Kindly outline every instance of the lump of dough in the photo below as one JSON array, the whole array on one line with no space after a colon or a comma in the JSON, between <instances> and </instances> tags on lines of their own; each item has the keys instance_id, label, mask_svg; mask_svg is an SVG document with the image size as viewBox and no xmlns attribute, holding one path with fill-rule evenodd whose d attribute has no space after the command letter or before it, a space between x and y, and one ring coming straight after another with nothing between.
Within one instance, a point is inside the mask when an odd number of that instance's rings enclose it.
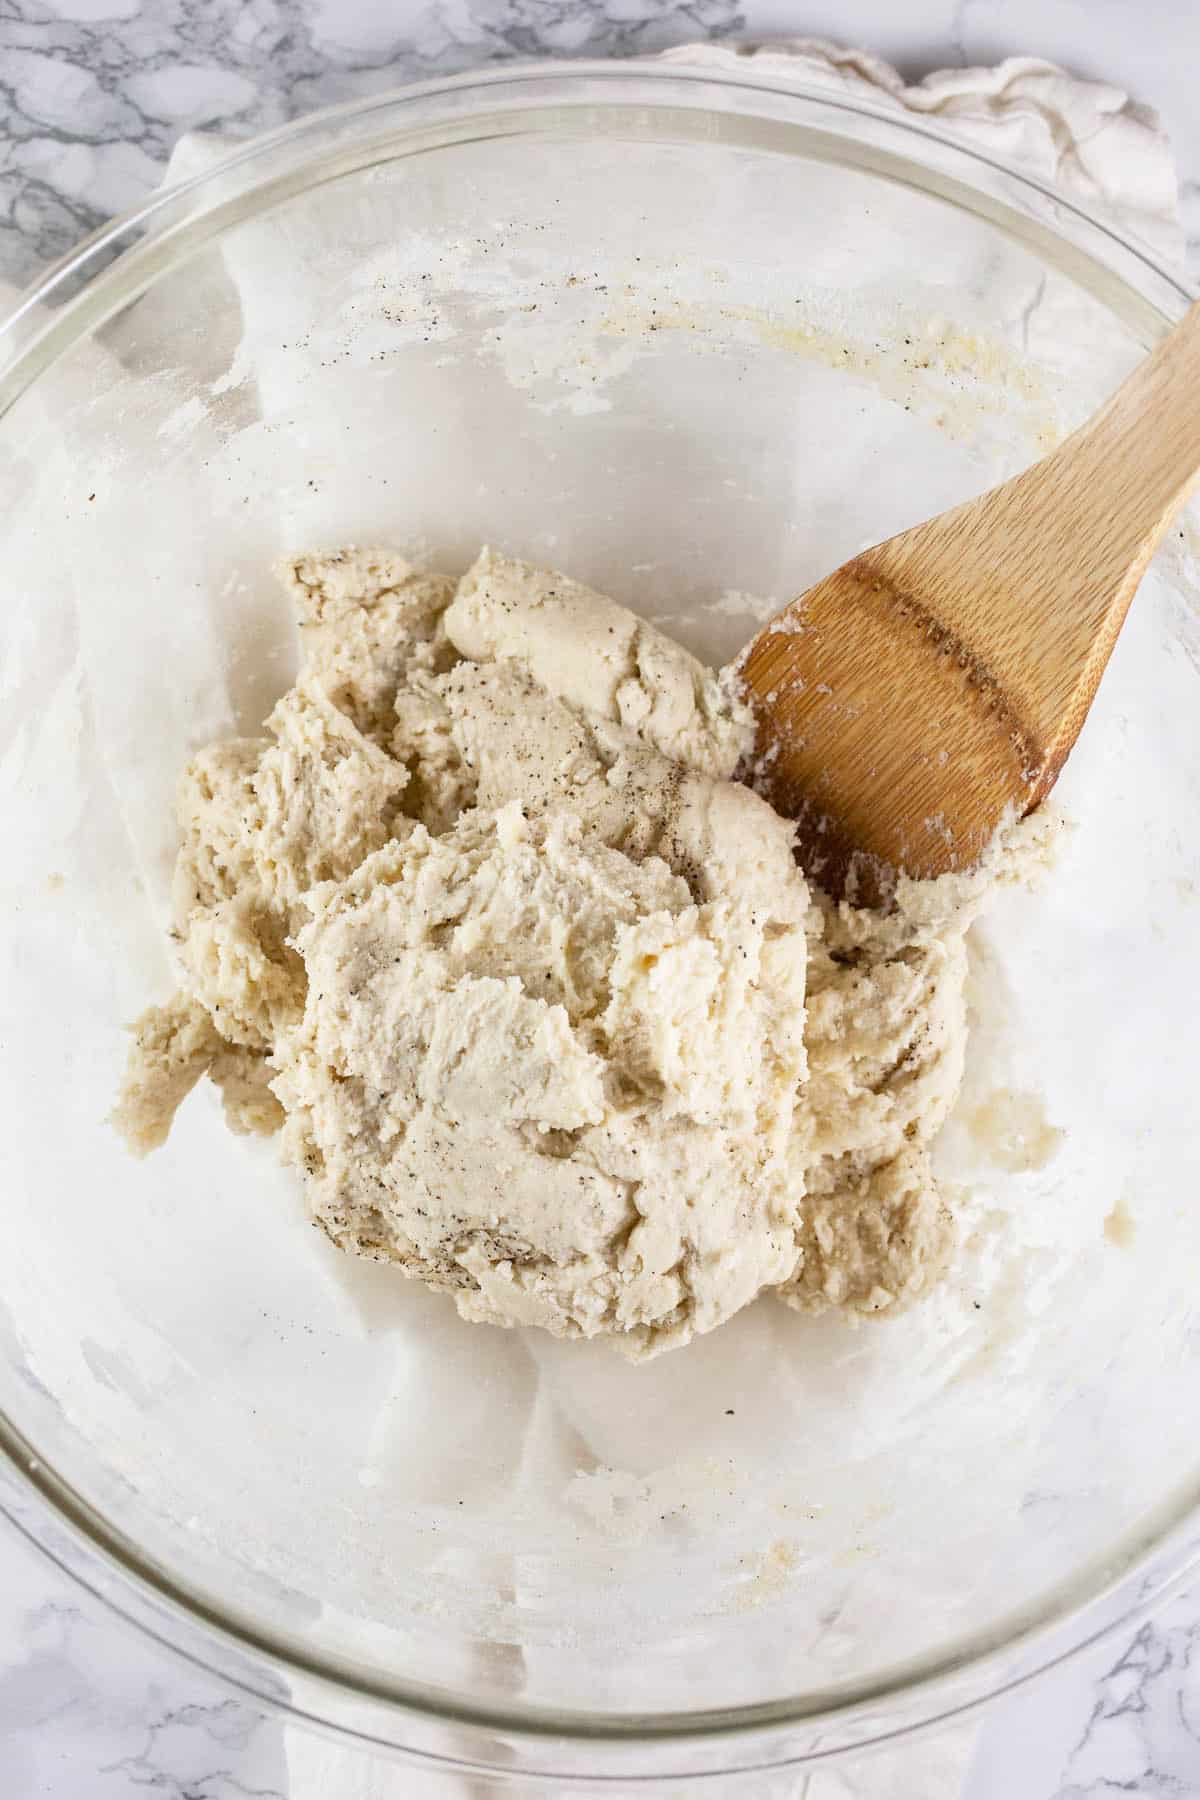
<instances>
[{"instance_id":1,"label":"lump of dough","mask_svg":"<svg viewBox=\"0 0 1200 1800\"><path fill-rule=\"evenodd\" d=\"M129 1073L111 1120L133 1153L142 1157L165 1142L178 1107L201 1078L208 1073L222 1092L227 1125L240 1134L272 1135L282 1124L283 1112L269 1085L271 1071L263 1056L226 1044L203 1007L184 994L176 994L167 1005L148 1008L139 1019Z\"/></svg>"},{"instance_id":2,"label":"lump of dough","mask_svg":"<svg viewBox=\"0 0 1200 1800\"><path fill-rule=\"evenodd\" d=\"M167 1005L147 1008L138 1020L126 1078L118 1102L109 1118L133 1153L142 1157L165 1142L177 1109L221 1051L224 1043L205 1009L186 995L176 994Z\"/></svg>"},{"instance_id":3,"label":"lump of dough","mask_svg":"<svg viewBox=\"0 0 1200 1800\"><path fill-rule=\"evenodd\" d=\"M412 669L444 668L455 660L439 625L453 585L441 576L419 576L403 559L384 552L347 551L292 559L281 572L299 607L305 665L266 723L264 737L232 739L203 749L183 773L176 805L182 838L173 881L173 935L183 989L165 1008L151 1007L137 1024L125 1087L112 1120L138 1155L164 1142L177 1106L206 1072L220 1089L232 1128L270 1133L282 1123L282 1110L267 1085L271 1070L265 1061L278 1034L301 1015L304 997L304 966L289 940L313 884L346 875L396 831L409 828L400 811L409 782L408 770L368 733L373 729L391 743L395 686Z\"/></svg>"},{"instance_id":4,"label":"lump of dough","mask_svg":"<svg viewBox=\"0 0 1200 1800\"><path fill-rule=\"evenodd\" d=\"M712 1327L795 1267L797 1212L785 1158L802 1064L803 930L770 940L751 910L726 901L697 908L685 882L655 856L639 862L586 837L578 818L561 810L530 820L515 803L494 812L472 811L440 839L419 828L313 898L314 918L296 937L309 977L304 1020L276 1046L277 1090L288 1114L285 1153L305 1171L315 1215L334 1239L451 1291L466 1317L543 1326L562 1335L612 1334L631 1355L650 1353Z\"/></svg>"},{"instance_id":5,"label":"lump of dough","mask_svg":"<svg viewBox=\"0 0 1200 1800\"><path fill-rule=\"evenodd\" d=\"M403 767L359 732L312 678L304 674L270 714L265 740L239 739L204 751L186 770L178 804L183 836L174 882L175 929L181 965L194 998L207 1008L217 1028L229 1042L266 1050L303 1003L303 970L287 939L304 912L305 895L317 883L346 875L393 833L407 776Z\"/></svg>"},{"instance_id":6,"label":"lump of dough","mask_svg":"<svg viewBox=\"0 0 1200 1800\"><path fill-rule=\"evenodd\" d=\"M842 964L816 944L810 954L807 1030L809 1076L803 1103L809 1123L808 1152L812 1159L864 1154L873 1161L888 1160L916 1133L928 1139L940 1128L961 1083L965 1031L964 986L967 953L960 935L873 958L861 953L857 961Z\"/></svg>"},{"instance_id":7,"label":"lump of dough","mask_svg":"<svg viewBox=\"0 0 1200 1800\"><path fill-rule=\"evenodd\" d=\"M657 629L603 595L559 573L543 570L485 548L461 581L445 619L446 632L461 654L477 663L504 660L516 661L550 694L595 717L619 723L665 755L713 778L729 778L753 741L753 724L748 707L733 697L733 689Z\"/></svg>"},{"instance_id":8,"label":"lump of dough","mask_svg":"<svg viewBox=\"0 0 1200 1800\"><path fill-rule=\"evenodd\" d=\"M387 750L391 748L396 694L416 670L447 668L456 658L441 622L455 587L444 575L420 571L396 553L381 549L351 549L294 556L281 563L278 572L297 609L303 664L312 678L360 732Z\"/></svg>"},{"instance_id":9,"label":"lump of dough","mask_svg":"<svg viewBox=\"0 0 1200 1800\"><path fill-rule=\"evenodd\" d=\"M966 932L996 883L1034 877L1048 862L1054 832L1048 819L1037 815L1005 829L977 870L920 882L902 877L893 904L885 911L835 903L816 888L810 926L806 1034L808 1079L801 1097L796 1147L807 1192L798 1268L779 1291L788 1303L805 1308L837 1307L867 1313L896 1310L927 1291L947 1267L956 1245L954 1221L938 1189L928 1152L961 1087L966 1041Z\"/></svg>"},{"instance_id":10,"label":"lump of dough","mask_svg":"<svg viewBox=\"0 0 1200 1800\"><path fill-rule=\"evenodd\" d=\"M517 799L528 811L568 805L591 835L637 859L658 854L687 879L697 900L739 894L788 924L802 924L808 908L808 889L794 859L794 829L749 789L729 781L714 780L661 753L624 728L575 712L515 662L482 666L465 661L433 684L448 713L450 733L473 780L477 804L495 808Z\"/></svg>"},{"instance_id":11,"label":"lump of dough","mask_svg":"<svg viewBox=\"0 0 1200 1800\"><path fill-rule=\"evenodd\" d=\"M115 1121L139 1155L164 1140L176 1106L205 1074L219 1087L234 1129L282 1132L283 1154L303 1172L314 1217L335 1242L450 1291L465 1317L612 1339L632 1355L649 1354L712 1328L769 1287L794 1306L891 1313L928 1290L954 1251L954 1222L937 1189L928 1150L961 1084L967 928L992 887L1045 861L1048 828L1036 819L1017 828L971 875L900 884L886 912L835 903L805 881L795 861L793 827L730 775L750 744L750 718L729 684L613 601L561 575L485 550L457 586L389 551L352 549L290 558L281 571L298 609L304 666L258 736L208 747L184 773L174 905L180 993L141 1019Z\"/></svg>"},{"instance_id":12,"label":"lump of dough","mask_svg":"<svg viewBox=\"0 0 1200 1800\"><path fill-rule=\"evenodd\" d=\"M788 1303L811 1311L833 1306L866 1314L900 1309L933 1286L946 1267L955 1241L953 1220L936 1187L925 1148L910 1145L888 1162L840 1170L830 1193L813 1192L806 1203L800 1237L802 1252L794 1276L778 1290Z\"/></svg>"}]
</instances>

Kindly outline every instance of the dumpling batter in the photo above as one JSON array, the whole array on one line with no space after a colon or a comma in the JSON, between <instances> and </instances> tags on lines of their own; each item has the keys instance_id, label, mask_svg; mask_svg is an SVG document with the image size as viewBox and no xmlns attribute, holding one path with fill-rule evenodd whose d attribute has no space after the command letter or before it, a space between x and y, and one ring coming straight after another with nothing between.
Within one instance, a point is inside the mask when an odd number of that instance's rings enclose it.
<instances>
[{"instance_id":1,"label":"dumpling batter","mask_svg":"<svg viewBox=\"0 0 1200 1800\"><path fill-rule=\"evenodd\" d=\"M210 746L184 772L174 904L181 992L140 1021L115 1122L138 1154L163 1143L178 1104L205 1073L219 1086L234 1130L280 1133L284 1157L303 1171L314 1218L336 1243L451 1291L464 1317L610 1337L631 1355L653 1354L718 1325L768 1287L793 1304L880 1312L920 1295L947 1265L955 1232L930 1170L928 1146L956 1096L964 1057L964 933L992 881L1017 867L1010 855L971 877L902 884L892 911L852 910L810 889L793 857L791 827L733 776L754 735L732 678L715 676L659 631L581 584L486 550L457 585L383 550L296 557L283 571L299 612L304 666L258 737ZM1027 853L1046 837L1038 823L1020 829Z\"/></svg>"}]
</instances>

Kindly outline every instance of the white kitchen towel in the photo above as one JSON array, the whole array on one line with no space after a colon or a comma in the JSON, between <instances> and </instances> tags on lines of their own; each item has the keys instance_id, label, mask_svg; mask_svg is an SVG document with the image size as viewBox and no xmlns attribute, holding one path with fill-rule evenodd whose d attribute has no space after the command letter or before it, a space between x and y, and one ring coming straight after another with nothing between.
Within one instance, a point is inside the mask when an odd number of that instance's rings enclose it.
<instances>
[{"instance_id":1,"label":"white kitchen towel","mask_svg":"<svg viewBox=\"0 0 1200 1800\"><path fill-rule=\"evenodd\" d=\"M996 67L941 71L908 86L891 66L866 52L806 39L751 50L703 43L667 51L665 61L709 66L716 74L751 58L755 66L795 83L858 93L903 112L920 115L1001 160L1025 168L1072 193L1172 260L1183 261L1184 239L1179 221L1176 173L1170 147L1155 115L1114 86L1075 79L1051 64L1027 58L1011 58ZM970 1721L844 1764L763 1782L756 1794L814 1800L960 1800L975 1735ZM289 1724L285 1729L291 1800L424 1800L425 1796L465 1800L495 1791L488 1782L413 1769L335 1744ZM228 148L228 139L194 133L179 143L168 171L168 181L204 170ZM563 1788L558 1800L570 1800L578 1790ZM729 1790L744 1796L746 1787L735 1782Z\"/></svg>"},{"instance_id":2,"label":"white kitchen towel","mask_svg":"<svg viewBox=\"0 0 1200 1800\"><path fill-rule=\"evenodd\" d=\"M750 62L755 70L768 71L801 84L853 93L927 119L1000 160L1022 168L1064 189L1177 263L1183 261L1185 240L1180 218L1177 171L1169 142L1153 110L1135 102L1119 87L1073 77L1049 61L1014 56L995 66L940 70L909 86L891 65L867 52L813 39L800 39L762 47L741 49L710 43L683 46L664 53L660 60L709 65L717 72Z\"/></svg>"}]
</instances>

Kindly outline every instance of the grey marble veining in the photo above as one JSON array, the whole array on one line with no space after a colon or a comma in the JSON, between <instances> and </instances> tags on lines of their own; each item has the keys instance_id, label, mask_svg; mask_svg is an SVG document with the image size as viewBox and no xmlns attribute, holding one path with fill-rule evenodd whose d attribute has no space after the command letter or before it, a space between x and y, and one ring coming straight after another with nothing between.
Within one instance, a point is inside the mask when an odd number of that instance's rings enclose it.
<instances>
[{"instance_id":1,"label":"grey marble veining","mask_svg":"<svg viewBox=\"0 0 1200 1800\"><path fill-rule=\"evenodd\" d=\"M1049 55L1094 78L1120 78L1158 103L1185 159L1185 212L1200 213L1200 116L1188 61L1171 60L1169 45L1192 34L1200 56L1200 20L1191 0L1157 0L1136 9L1130 0L1094 0L1083 30L1081 8L1069 0L907 0L902 9L885 0L793 4L791 0L5 0L0 17L0 277L22 282L113 213L136 202L157 179L175 138L185 129L212 123L249 135L323 105L374 93L401 82L503 61L543 56L636 55L699 38L741 39L811 34L866 43L890 56L912 77L936 66L991 61L1018 51Z\"/></svg>"},{"instance_id":2,"label":"grey marble veining","mask_svg":"<svg viewBox=\"0 0 1200 1800\"><path fill-rule=\"evenodd\" d=\"M1182 1593L1155 1610L1155 1617L1133 1630L1120 1632L984 1716L965 1800L1011 1800L1028 1794L1032 1800L1095 1800L1119 1794L1189 1800L1200 1792L1200 1590Z\"/></svg>"},{"instance_id":3,"label":"grey marble veining","mask_svg":"<svg viewBox=\"0 0 1200 1800\"><path fill-rule=\"evenodd\" d=\"M138 1636L7 1527L0 1538L0 1793L8 1800L121 1800L144 1791L166 1800L229 1800L249 1794L268 1800L287 1794L287 1773L281 1729L215 1683L200 1676Z\"/></svg>"},{"instance_id":4,"label":"grey marble veining","mask_svg":"<svg viewBox=\"0 0 1200 1800\"><path fill-rule=\"evenodd\" d=\"M13 1533L0 1534L0 1791L11 1800L126 1800L145 1792L160 1800L291 1800L292 1788L281 1725L135 1634ZM1191 1800L1200 1793L1200 1589L1173 1598L1137 1629L1120 1633L983 1714L965 1766L962 1800ZM375 1788L327 1792L321 1800L418 1800L416 1778L394 1765L372 1764ZM797 1781L796 1800L855 1800L854 1765ZM894 1800L929 1800L921 1789L894 1788Z\"/></svg>"},{"instance_id":5,"label":"grey marble veining","mask_svg":"<svg viewBox=\"0 0 1200 1800\"><path fill-rule=\"evenodd\" d=\"M696 38L756 39L806 33L866 44L889 56L912 78L937 65L990 62L1010 53L1040 54L1121 85L1160 109L1177 145L1194 253L1200 249L1200 110L1195 101L1200 32L1194 0L884 0L383 0L0 0L0 279L22 281L154 184L178 134L201 124L251 134L321 105L369 94L408 80L521 57L638 54ZM393 1765L307 1782L279 1723L134 1633L10 1532L0 1530L0 1800L227 1800L250 1795L263 1800L415 1800L428 1789ZM964 1735L962 1800L1200 1800L1200 1588L1174 1597L1138 1628L1125 1630L989 1710ZM860 1789L853 1767L800 1778L796 1800L844 1800L885 1791L876 1780ZM897 1764L893 1800L930 1800Z\"/></svg>"},{"instance_id":6,"label":"grey marble veining","mask_svg":"<svg viewBox=\"0 0 1200 1800\"><path fill-rule=\"evenodd\" d=\"M489 63L548 55L636 55L699 38L728 36L743 30L746 15L735 0L605 0L600 6L585 0L417 0L414 5L355 4L353 0L207 0L201 5L175 0L64 0L52 7L24 1L0 15L0 100L6 119L0 194L0 272L21 282L113 213L135 202L157 180L174 140L183 129L213 123L247 134L271 128L307 111L413 80Z\"/></svg>"}]
</instances>

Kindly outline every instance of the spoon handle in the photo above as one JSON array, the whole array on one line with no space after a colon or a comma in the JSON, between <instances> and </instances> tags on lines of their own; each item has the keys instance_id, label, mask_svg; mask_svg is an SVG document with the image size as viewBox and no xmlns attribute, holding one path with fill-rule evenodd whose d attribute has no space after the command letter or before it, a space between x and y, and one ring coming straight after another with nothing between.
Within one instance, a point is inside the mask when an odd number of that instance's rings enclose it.
<instances>
[{"instance_id":1,"label":"spoon handle","mask_svg":"<svg viewBox=\"0 0 1200 1800\"><path fill-rule=\"evenodd\" d=\"M1200 303L1194 304L1184 318L1129 375L1098 413L1017 483L1025 503L1027 528L1043 536L1046 569L1087 569L1086 586L1095 610L1079 624L1101 630L1112 607L1123 611L1162 536L1200 474Z\"/></svg>"}]
</instances>

